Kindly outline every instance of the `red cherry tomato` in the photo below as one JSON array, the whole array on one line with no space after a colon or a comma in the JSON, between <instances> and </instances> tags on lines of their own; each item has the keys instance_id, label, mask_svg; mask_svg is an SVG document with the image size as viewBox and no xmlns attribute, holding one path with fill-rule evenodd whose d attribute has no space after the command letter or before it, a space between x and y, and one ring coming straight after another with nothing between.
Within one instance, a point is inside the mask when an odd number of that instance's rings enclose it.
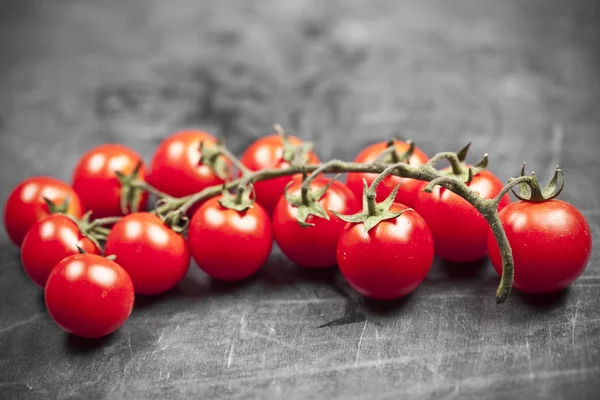
<instances>
[{"instance_id":1,"label":"red cherry tomato","mask_svg":"<svg viewBox=\"0 0 600 400\"><path fill-rule=\"evenodd\" d=\"M177 285L184 277L188 269L190 261L190 254L188 246L184 238L167 227L157 216L145 212L129 214L115 224L106 240L105 255L116 255L116 261L127 271L133 282L136 294L147 295L155 295L168 291Z\"/></svg>"},{"instance_id":2,"label":"red cherry tomato","mask_svg":"<svg viewBox=\"0 0 600 400\"><path fill-rule=\"evenodd\" d=\"M76 254L68 257L59 262L52 271L48 279L45 289L45 300L48 311L53 320L64 330L75 335L86 338L97 338L111 334L124 324L131 312L134 302L134 291L132 281L122 267L110 260L94 254Z\"/></svg>"},{"instance_id":3,"label":"red cherry tomato","mask_svg":"<svg viewBox=\"0 0 600 400\"><path fill-rule=\"evenodd\" d=\"M418 191L422 184L422 181L390 175L383 180L377 187L377 201L382 201L386 199L397 185L402 184L399 189L395 199L396 202L409 206L412 206L417 196ZM347 176L347 185L357 198L362 198L363 190L363 177L369 186L377 176L377 174L361 173L349 173ZM373 163L377 158L387 147L387 142L380 142L367 147L356 157L355 162L360 163ZM429 158L421 149L415 148L413 153L409 160L409 165L416 166L422 165L428 162ZM405 152L410 148L408 143L401 141L395 141L395 147L397 152L401 154Z\"/></svg>"},{"instance_id":4,"label":"red cherry tomato","mask_svg":"<svg viewBox=\"0 0 600 400\"><path fill-rule=\"evenodd\" d=\"M253 171L258 171L264 169L281 169L289 167L291 164L283 159L283 138L279 135L270 135L259 139L250 145L241 157L241 162L248 168ZM287 176L255 183L256 201L271 215L286 186L292 178L291 176ZM309 151L307 163L312 164L319 163L319 160L315 153ZM288 136L289 141L294 145L299 145L303 143L299 138L292 136Z\"/></svg>"},{"instance_id":5,"label":"red cherry tomato","mask_svg":"<svg viewBox=\"0 0 600 400\"><path fill-rule=\"evenodd\" d=\"M36 223L31 227L22 243L21 252L22 265L30 278L38 285L43 288L45 285L49 275L58 262L67 257L79 253L78 246L88 253L101 255L101 251L94 244L91 240L82 235L77 226L72 220L62 214L53 214Z\"/></svg>"},{"instance_id":6,"label":"red cherry tomato","mask_svg":"<svg viewBox=\"0 0 600 400\"><path fill-rule=\"evenodd\" d=\"M581 275L589 260L592 249L592 239L589 225L581 212L568 203L560 200L550 200L542 202L521 201L510 204L499 213L500 219L504 228L512 250L514 262L514 288L520 291L532 294L541 294L559 291L567 287ZM487 241L490 259L498 274L502 273L502 262L500 252L494 236L490 231Z\"/></svg>"},{"instance_id":7,"label":"red cherry tomato","mask_svg":"<svg viewBox=\"0 0 600 400\"><path fill-rule=\"evenodd\" d=\"M190 130L176 133L164 140L157 149L152 160L150 170L150 183L159 190L174 197L183 197L200 191L207 187L221 184L225 181L218 177L209 166L200 163L200 142L207 146L215 145L218 139L206 132Z\"/></svg>"},{"instance_id":8,"label":"red cherry tomato","mask_svg":"<svg viewBox=\"0 0 600 400\"><path fill-rule=\"evenodd\" d=\"M311 215L305 221L315 225L308 227L300 226L297 219L298 208L289 204L282 195L273 214L273 228L274 236L282 252L293 262L303 267L314 268L330 267L336 265L336 249L339 236L346 223L337 217L329 210L333 210L345 215L352 214L358 211L359 203L353 193L342 183L335 181L318 202L328 214L329 220ZM328 184L328 179L317 178L311 182L311 190L321 188ZM288 188L288 194L299 195L302 182L298 181Z\"/></svg>"},{"instance_id":9,"label":"red cherry tomato","mask_svg":"<svg viewBox=\"0 0 600 400\"><path fill-rule=\"evenodd\" d=\"M192 255L199 267L210 276L219 280L232 281L244 279L257 272L266 261L271 251L273 239L271 224L266 211L258 204L254 204L252 208L242 212L225 208L218 203L218 198L212 198L204 203L195 213L188 228L188 238Z\"/></svg>"},{"instance_id":10,"label":"red cherry tomato","mask_svg":"<svg viewBox=\"0 0 600 400\"><path fill-rule=\"evenodd\" d=\"M363 223L350 223L343 229L339 238L337 249L337 261L341 272L350 285L362 295L376 299L387 300L403 297L415 290L425 278L430 269L433 259L433 238L424 220L415 211L395 202L390 210L395 211L408 210L396 218L382 221L369 231L365 237Z\"/></svg>"},{"instance_id":11,"label":"red cherry tomato","mask_svg":"<svg viewBox=\"0 0 600 400\"><path fill-rule=\"evenodd\" d=\"M436 186L431 194L422 190L427 183L423 183L419 192L417 200L413 205L416 211L425 219L434 237L436 255L444 260L457 263L469 262L484 258L487 253L487 238L489 227L483 216L465 200L447 189ZM481 196L486 199L494 198L501 190L503 186L502 182L494 175L488 171L484 171L474 176L469 186ZM499 211L510 203L510 199L507 194L499 204Z\"/></svg>"},{"instance_id":12,"label":"red cherry tomato","mask_svg":"<svg viewBox=\"0 0 600 400\"><path fill-rule=\"evenodd\" d=\"M73 189L66 183L57 179L49 177L33 177L23 181L16 187L12 191L6 203L4 213L4 220L5 228L10 238L16 245L20 246L29 228L36 222L47 217L50 213L44 199L44 197L52 201L55 205L60 206L67 200L68 204L67 213L75 217L80 218L83 213L83 208L79 198Z\"/></svg>"},{"instance_id":13,"label":"red cherry tomato","mask_svg":"<svg viewBox=\"0 0 600 400\"><path fill-rule=\"evenodd\" d=\"M73 173L73 187L79 196L86 209L92 211L94 218L99 218L123 215L120 204L121 192L121 185L115 172L120 172L126 175L132 174L137 164L143 161L134 150L119 144L104 144L89 150L78 162ZM147 193L142 194L138 207L141 210L145 209L147 201ZM145 172L143 162L136 179L144 180Z\"/></svg>"}]
</instances>

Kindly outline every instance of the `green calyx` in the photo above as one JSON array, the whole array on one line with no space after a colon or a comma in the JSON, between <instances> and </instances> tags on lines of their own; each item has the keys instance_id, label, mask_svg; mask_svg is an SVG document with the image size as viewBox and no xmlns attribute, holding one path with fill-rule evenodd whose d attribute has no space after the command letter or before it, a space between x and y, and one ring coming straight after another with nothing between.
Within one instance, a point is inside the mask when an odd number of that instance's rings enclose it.
<instances>
[{"instance_id":1,"label":"green calyx","mask_svg":"<svg viewBox=\"0 0 600 400\"><path fill-rule=\"evenodd\" d=\"M395 143L400 140L396 138L388 141L386 145L386 149L380 156L379 162L380 161L386 164L408 163L414 152L415 148L415 144L410 139L405 142L410 146L405 152L399 153L395 147Z\"/></svg>"},{"instance_id":2,"label":"green calyx","mask_svg":"<svg viewBox=\"0 0 600 400\"><path fill-rule=\"evenodd\" d=\"M303 185L298 195L293 195L288 192L289 187L294 183L292 182L288 183L284 190L284 197L289 204L297 208L297 219L300 226L305 227L315 226L315 223L308 223L307 220L310 215L314 215L315 217L322 218L329 220L329 216L326 211L319 202L337 178L337 175L324 186L317 189L311 188L307 185ZM306 179L306 175L304 170L303 175L305 181Z\"/></svg>"},{"instance_id":3,"label":"green calyx","mask_svg":"<svg viewBox=\"0 0 600 400\"><path fill-rule=\"evenodd\" d=\"M372 185L370 189L367 185L366 180L363 179L363 183L364 187L363 192L363 209L358 213L351 215L343 215L331 210L336 216L346 222L357 223L364 223L364 234L366 237L369 231L382 221L396 218L410 209L394 212L391 208L395 200L400 185L396 186L392 192L383 202L379 203L376 202L376 185Z\"/></svg>"},{"instance_id":4,"label":"green calyx","mask_svg":"<svg viewBox=\"0 0 600 400\"><path fill-rule=\"evenodd\" d=\"M218 200L221 206L225 208L235 210L239 212L243 212L254 206L254 188L251 184L246 186L239 186L236 191L235 195L228 190L224 187L222 193L222 197Z\"/></svg>"},{"instance_id":5,"label":"green calyx","mask_svg":"<svg viewBox=\"0 0 600 400\"><path fill-rule=\"evenodd\" d=\"M64 214L67 212L70 202L70 198L67 196L62 203L58 204L55 203L49 199L45 197L43 197L43 199L47 206L50 214L55 214L60 213Z\"/></svg>"},{"instance_id":6,"label":"green calyx","mask_svg":"<svg viewBox=\"0 0 600 400\"><path fill-rule=\"evenodd\" d=\"M482 158L478 163L473 166L468 166L465 161L472 142L470 142L455 154L458 161L458 163L451 162L451 168L446 171L439 171L443 175L456 177L468 185L469 185L474 177L486 169L488 165L488 155L486 152ZM431 191L428 186L427 191Z\"/></svg>"},{"instance_id":7,"label":"green calyx","mask_svg":"<svg viewBox=\"0 0 600 400\"><path fill-rule=\"evenodd\" d=\"M220 140L214 145L207 146L201 141L199 146L200 156L199 165L206 165L221 179L226 180L230 175L229 168L225 159L222 155L223 144L221 140Z\"/></svg>"},{"instance_id":8,"label":"green calyx","mask_svg":"<svg viewBox=\"0 0 600 400\"><path fill-rule=\"evenodd\" d=\"M563 189L565 182L563 170L557 166L551 179L546 186L542 189L534 172L531 173L530 179L524 181L518 185L519 187L518 193L512 188L510 189L519 200L535 202L541 202L553 199L559 196ZM521 177L525 177L525 164L524 162L520 174ZM509 183L514 180L513 178L509 179Z\"/></svg>"},{"instance_id":9,"label":"green calyx","mask_svg":"<svg viewBox=\"0 0 600 400\"><path fill-rule=\"evenodd\" d=\"M126 175L119 171L114 171L121 185L120 198L120 207L123 214L127 214L131 212L135 212L139 211L139 207L142 195L144 190L134 184L138 177L142 164L141 160L136 166L130 175Z\"/></svg>"},{"instance_id":10,"label":"green calyx","mask_svg":"<svg viewBox=\"0 0 600 400\"><path fill-rule=\"evenodd\" d=\"M301 165L305 164L308 160L308 156L310 152L313 148L313 143L309 142L305 142L301 144L297 145L293 144L290 140L288 134L279 123L274 125L274 130L279 134L282 139L282 144L283 150L282 159L292 165Z\"/></svg>"}]
</instances>

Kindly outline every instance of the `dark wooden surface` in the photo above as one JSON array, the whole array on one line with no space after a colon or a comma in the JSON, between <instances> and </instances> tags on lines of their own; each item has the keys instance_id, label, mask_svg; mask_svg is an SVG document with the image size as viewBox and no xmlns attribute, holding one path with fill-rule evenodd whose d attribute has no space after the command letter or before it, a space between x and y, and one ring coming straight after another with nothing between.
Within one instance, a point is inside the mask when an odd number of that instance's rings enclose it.
<instances>
[{"instance_id":1,"label":"dark wooden surface","mask_svg":"<svg viewBox=\"0 0 600 400\"><path fill-rule=\"evenodd\" d=\"M101 142L120 141L137 149L148 160L160 138L180 127L199 127L226 137L236 154L277 121L315 143L322 158L353 158L363 145L396 134L412 138L429 153L457 148L473 139L473 159L489 150L492 168L503 180L517 173L523 160L544 178L558 162L566 170L567 188L562 198L583 210L597 239L600 232L600 160L600 58L599 3L594 1L368 1L141 1L54 1L5 0L0 3L0 198L4 201L13 185L33 174L50 174L66 179L82 151ZM168 395L193 398L382 399L386 398L475 399L512 398L596 399L600 390L600 252L597 245L584 275L565 293L539 298L513 294L505 304L496 306L493 295L498 279L487 260L472 266L450 266L436 261L425 283L410 298L390 304L366 302L353 293L336 271L310 274L287 262L277 249L258 276L235 287L213 283L195 266L175 291L156 299L139 299L129 322L112 337L91 342L69 337L54 326L44 309L42 293L22 273L18 253L2 231L0 241L0 398L164 398Z\"/></svg>"}]
</instances>

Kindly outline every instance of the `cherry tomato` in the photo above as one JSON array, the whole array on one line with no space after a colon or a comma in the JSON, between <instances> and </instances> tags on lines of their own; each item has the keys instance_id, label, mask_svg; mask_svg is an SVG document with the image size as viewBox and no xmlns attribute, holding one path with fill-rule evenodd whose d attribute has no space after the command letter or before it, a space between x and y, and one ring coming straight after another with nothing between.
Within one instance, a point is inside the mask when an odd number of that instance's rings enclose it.
<instances>
[{"instance_id":1,"label":"cherry tomato","mask_svg":"<svg viewBox=\"0 0 600 400\"><path fill-rule=\"evenodd\" d=\"M218 177L209 166L200 163L200 142L207 146L216 145L217 139L208 133L201 131L188 130L175 133L163 141L156 150L151 163L149 180L152 185L159 190L174 197L183 197L200 191L207 187L221 184L225 181Z\"/></svg>"},{"instance_id":2,"label":"cherry tomato","mask_svg":"<svg viewBox=\"0 0 600 400\"><path fill-rule=\"evenodd\" d=\"M99 218L123 215L120 204L121 194L121 185L115 172L120 172L125 175L131 175L138 163L142 162L141 158L134 150L119 144L104 144L89 150L78 162L73 173L73 187L79 196L85 208L93 212L93 218ZM147 201L147 193L143 193L138 204L139 211L145 209ZM145 172L143 162L136 179L144 180Z\"/></svg>"},{"instance_id":3,"label":"cherry tomato","mask_svg":"<svg viewBox=\"0 0 600 400\"><path fill-rule=\"evenodd\" d=\"M507 206L498 214L512 250L514 262L514 287L520 291L532 294L550 293L562 290L575 281L583 272L589 260L592 249L592 239L589 225L581 212L568 203L560 200L550 200L541 202L518 201ZM487 242L490 259L496 271L501 274L503 269L500 252L493 234L490 230Z\"/></svg>"},{"instance_id":4,"label":"cherry tomato","mask_svg":"<svg viewBox=\"0 0 600 400\"><path fill-rule=\"evenodd\" d=\"M346 223L334 215L330 209L345 215L357 212L360 204L352 192L341 182L335 181L318 202L328 214L329 220L311 215L305 221L315 226L303 227L297 221L298 208L289 204L285 197L281 196L273 214L273 228L274 236L282 252L293 262L303 267L314 268L336 266L336 249L339 236ZM311 190L322 188L330 182L326 179L318 178L311 182ZM302 182L298 181L288 188L288 194L299 195Z\"/></svg>"},{"instance_id":5,"label":"cherry tomato","mask_svg":"<svg viewBox=\"0 0 600 400\"><path fill-rule=\"evenodd\" d=\"M79 253L78 246L88 253L101 255L101 252L91 240L81 234L76 224L66 216L59 214L53 214L36 223L31 227L22 243L21 252L22 265L30 278L38 285L43 288L45 285L49 275L58 262L67 257Z\"/></svg>"},{"instance_id":6,"label":"cherry tomato","mask_svg":"<svg viewBox=\"0 0 600 400\"><path fill-rule=\"evenodd\" d=\"M457 263L469 262L484 258L487 253L487 238L489 227L483 216L463 198L452 192L439 186L435 187L431 194L422 190L427 183L424 183L419 192L417 200L413 205L416 211L425 219L434 237L436 255L444 260ZM469 187L485 199L492 199L499 193L503 186L502 182L493 174L485 170L473 177ZM511 202L507 194L499 204L499 211Z\"/></svg>"},{"instance_id":7,"label":"cherry tomato","mask_svg":"<svg viewBox=\"0 0 600 400\"><path fill-rule=\"evenodd\" d=\"M64 330L75 335L86 338L97 338L111 334L124 324L132 310L134 302L134 290L131 280L123 268L113 261L94 254L77 254L68 257L59 262L51 272L45 287L45 300L48 311L53 320Z\"/></svg>"},{"instance_id":8,"label":"cherry tomato","mask_svg":"<svg viewBox=\"0 0 600 400\"><path fill-rule=\"evenodd\" d=\"M248 168L253 171L258 171L264 169L281 169L289 167L291 164L283 159L283 138L279 135L270 135L259 139L250 145L241 157L241 162ZM256 201L271 215L286 186L292 178L291 176L287 176L255 183ZM312 164L319 163L319 159L314 152L309 152L307 163ZM301 140L294 136L288 136L290 143L296 146L302 144Z\"/></svg>"},{"instance_id":9,"label":"cherry tomato","mask_svg":"<svg viewBox=\"0 0 600 400\"><path fill-rule=\"evenodd\" d=\"M83 208L79 198L75 192L67 183L51 177L40 176L26 179L13 189L6 203L4 213L4 220L5 228L10 238L16 245L20 246L29 228L36 222L51 214L44 200L46 198L52 201L56 206L60 206L66 201L68 201L68 207L66 213L78 218L82 216L83 212Z\"/></svg>"},{"instance_id":10,"label":"cherry tomato","mask_svg":"<svg viewBox=\"0 0 600 400\"><path fill-rule=\"evenodd\" d=\"M255 203L253 207L242 212L225 208L218 203L218 198L212 198L204 203L195 213L188 228L188 238L192 255L199 267L210 276L219 280L232 281L244 279L257 272L266 261L271 251L273 239L271 224L267 213L260 205Z\"/></svg>"},{"instance_id":11,"label":"cherry tomato","mask_svg":"<svg viewBox=\"0 0 600 400\"><path fill-rule=\"evenodd\" d=\"M422 181L390 175L383 180L377 187L377 201L382 201L386 199L397 185L401 184L395 199L396 202L409 206L412 206L417 197L418 191L422 184ZM361 173L349 173L347 176L347 185L357 198L362 198L363 190L363 177L369 186L377 176L377 174ZM387 149L387 142L379 142L367 147L356 157L355 162L360 163L373 163L381 153ZM429 159L427 155L419 148L415 148L413 153L409 160L409 165L418 166L427 163ZM409 149L409 144L405 142L396 140L394 144L397 152L401 154L405 152Z\"/></svg>"},{"instance_id":12,"label":"cherry tomato","mask_svg":"<svg viewBox=\"0 0 600 400\"><path fill-rule=\"evenodd\" d=\"M188 246L184 238L169 228L155 215L144 212L128 214L114 225L106 241L105 254L116 256L116 261L127 271L133 282L136 294L147 295L155 295L168 291L177 285L184 277L188 269L190 261L190 254Z\"/></svg>"},{"instance_id":13,"label":"cherry tomato","mask_svg":"<svg viewBox=\"0 0 600 400\"><path fill-rule=\"evenodd\" d=\"M399 203L393 203L391 210L396 211L408 210L396 218L382 221L369 231L365 237L363 223L348 223L340 235L337 247L337 261L341 272L350 285L357 291L363 295L374 299L387 300L403 297L415 290L425 278L430 269L433 259L433 239L430 231L425 221L414 211Z\"/></svg>"}]
</instances>

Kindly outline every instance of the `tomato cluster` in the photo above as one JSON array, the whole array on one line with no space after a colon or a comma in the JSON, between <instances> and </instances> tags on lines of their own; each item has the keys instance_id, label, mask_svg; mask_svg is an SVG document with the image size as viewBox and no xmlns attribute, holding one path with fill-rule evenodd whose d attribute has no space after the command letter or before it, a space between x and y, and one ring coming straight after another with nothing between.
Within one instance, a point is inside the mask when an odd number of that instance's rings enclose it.
<instances>
[{"instance_id":1,"label":"tomato cluster","mask_svg":"<svg viewBox=\"0 0 600 400\"><path fill-rule=\"evenodd\" d=\"M318 164L318 156L298 138L284 134L262 137L249 146L239 161L225 157L216 138L207 132L187 130L173 134L159 145L147 170L139 153L120 144L107 144L95 147L82 156L73 172L72 185L47 176L26 179L13 190L5 204L5 228L12 241L21 248L22 265L31 280L44 289L48 313L63 330L84 337L99 337L112 333L126 321L132 311L135 295L158 295L175 287L186 275L192 258L211 278L228 281L245 279L258 271L267 260L275 242L290 261L307 268L338 267L349 284L362 295L377 299L395 299L413 292L426 277L435 256L456 263L478 260L489 254L494 268L502 274L502 261L497 243L484 217L468 201L440 185L426 191L424 182L389 174L376 182L377 174L351 171L345 183L319 175L291 173L254 183L247 177L256 171L284 169L294 165ZM513 251L515 266L514 288L529 293L545 293L564 289L582 273L591 253L591 235L586 220L575 207L559 200L514 202L506 195L497 203L501 221ZM411 143L398 140L371 144L356 157L355 163L399 163L418 166L428 163L430 157ZM463 171L470 170L465 183L483 199L493 200L504 187L498 178L484 169L475 173L460 159ZM192 199L197 193L223 186L222 194L195 203ZM148 190L162 197L154 209L147 210ZM240 183L235 194L231 192L234 181ZM441 173L453 175L449 168Z\"/></svg>"}]
</instances>

